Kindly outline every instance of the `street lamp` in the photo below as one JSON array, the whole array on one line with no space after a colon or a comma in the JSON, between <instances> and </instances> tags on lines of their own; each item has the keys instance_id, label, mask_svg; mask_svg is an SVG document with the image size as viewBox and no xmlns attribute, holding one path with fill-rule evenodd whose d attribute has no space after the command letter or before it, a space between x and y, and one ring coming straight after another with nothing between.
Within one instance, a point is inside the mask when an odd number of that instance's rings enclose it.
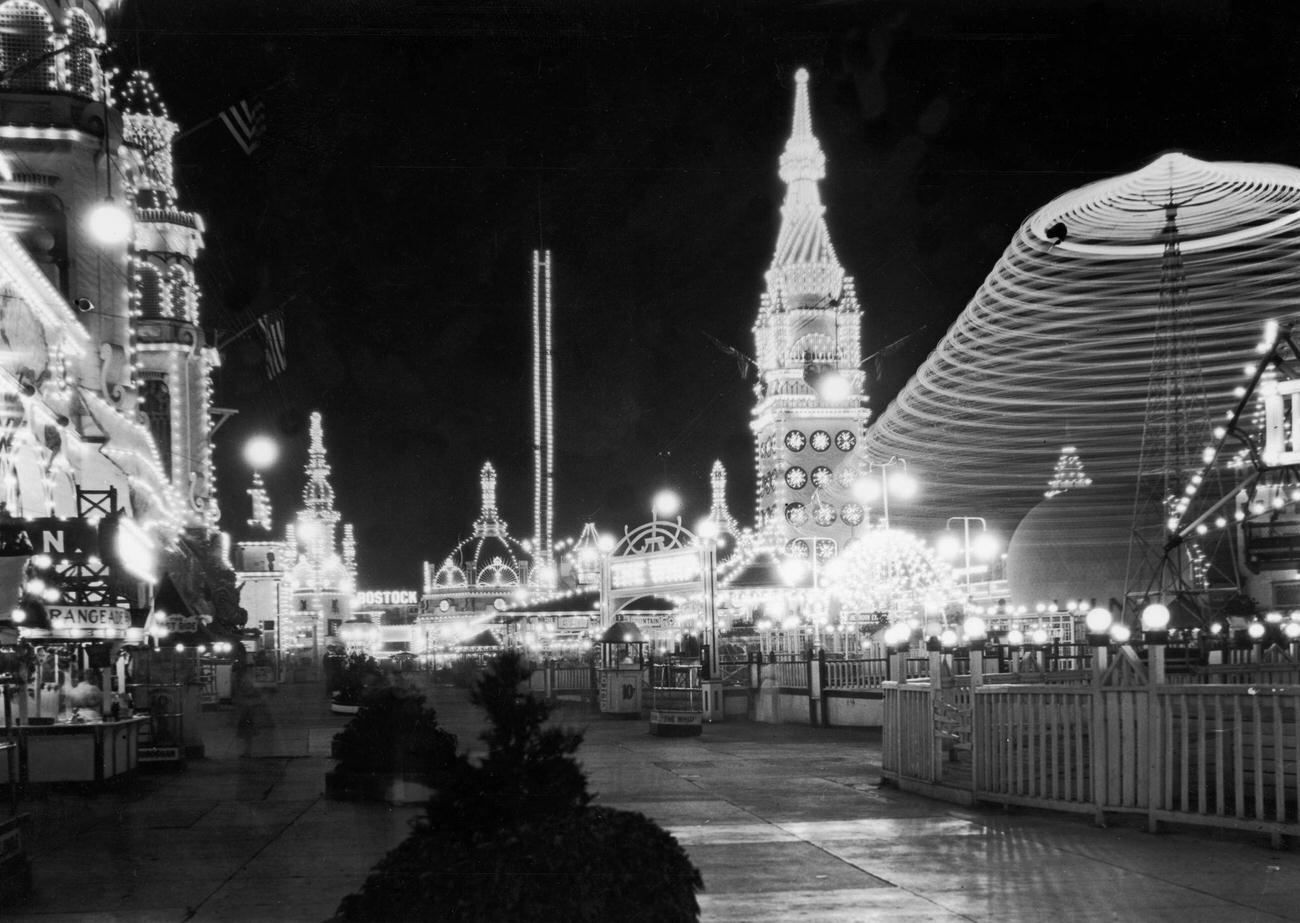
<instances>
[{"instance_id":1,"label":"street lamp","mask_svg":"<svg viewBox=\"0 0 1300 923\"><path fill-rule=\"evenodd\" d=\"M257 435L252 437L244 444L244 460L256 471L264 470L275 464L279 454L279 446L273 439L265 435Z\"/></svg>"},{"instance_id":2,"label":"street lamp","mask_svg":"<svg viewBox=\"0 0 1300 923\"><path fill-rule=\"evenodd\" d=\"M652 518L657 519L661 518L670 519L676 516L680 510L681 506L680 496L673 490L666 488L657 492L652 499Z\"/></svg>"},{"instance_id":3,"label":"street lamp","mask_svg":"<svg viewBox=\"0 0 1300 923\"><path fill-rule=\"evenodd\" d=\"M906 459L893 456L885 462L875 462L867 461L865 473L855 480L852 487L855 498L868 507L879 500L881 504L882 516L881 521L885 528L889 529L889 499L891 495L900 500L911 500L919 493L919 485L915 478L908 472ZM895 466L901 466L901 471L890 477L890 469ZM879 481L870 475L874 469L879 469L880 475Z\"/></svg>"},{"instance_id":4,"label":"street lamp","mask_svg":"<svg viewBox=\"0 0 1300 923\"><path fill-rule=\"evenodd\" d=\"M968 599L971 593L971 578L973 570L971 562L972 553L979 559L987 562L993 560L1000 550L999 542L993 534L987 531L987 523L983 517L948 517L945 534L936 542L936 549L941 557L952 558L960 554L964 555L964 567L965 583ZM951 529L954 522L962 522L962 535L960 541ZM979 530L972 539L971 523L979 523Z\"/></svg>"}]
</instances>

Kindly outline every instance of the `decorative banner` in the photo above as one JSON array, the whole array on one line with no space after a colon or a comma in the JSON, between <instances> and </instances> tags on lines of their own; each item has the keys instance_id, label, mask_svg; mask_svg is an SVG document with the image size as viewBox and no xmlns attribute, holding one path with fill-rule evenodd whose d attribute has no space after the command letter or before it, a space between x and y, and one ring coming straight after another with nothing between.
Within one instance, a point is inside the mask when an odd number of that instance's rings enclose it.
<instances>
[{"instance_id":1,"label":"decorative banner","mask_svg":"<svg viewBox=\"0 0 1300 923\"><path fill-rule=\"evenodd\" d=\"M52 633L74 631L84 634L92 634L123 630L130 627L130 614L127 609L116 607L56 606L46 608Z\"/></svg>"}]
</instances>

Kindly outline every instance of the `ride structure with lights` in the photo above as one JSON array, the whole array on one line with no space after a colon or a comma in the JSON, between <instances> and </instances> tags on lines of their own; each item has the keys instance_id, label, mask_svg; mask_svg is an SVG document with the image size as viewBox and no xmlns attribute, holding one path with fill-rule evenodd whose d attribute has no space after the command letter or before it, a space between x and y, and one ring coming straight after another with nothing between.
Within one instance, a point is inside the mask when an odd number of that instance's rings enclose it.
<instances>
[{"instance_id":1,"label":"ride structure with lights","mask_svg":"<svg viewBox=\"0 0 1300 923\"><path fill-rule=\"evenodd\" d=\"M860 506L853 500L849 484L837 475L858 444L869 415L859 366L861 314L852 280L840 265L828 232L818 182L825 177L825 157L812 130L807 71L800 68L795 77L795 100L792 132L780 160L780 176L787 186L776 246L754 329L758 378L752 422L756 453L756 532L762 541L792 554L826 560L835 556L862 522Z\"/></svg>"},{"instance_id":2,"label":"ride structure with lights","mask_svg":"<svg viewBox=\"0 0 1300 923\"><path fill-rule=\"evenodd\" d=\"M912 511L926 517L950 516L952 496L994 521L1020 522L1008 548L1007 575L1013 595L1023 600L1073 596L1139 603L1147 584L1126 586L1127 550L1139 478L1159 475L1155 503L1142 503L1157 553L1167 512L1158 501L1177 504L1189 486L1198 496L1216 491L1172 477L1166 490L1162 471L1189 470L1183 461L1163 462L1166 435L1197 426L1202 402L1220 421L1241 393L1243 357L1251 355L1260 327L1293 298L1291 281L1300 271L1300 168L1272 164L1214 163L1171 152L1136 171L1069 191L1028 216L959 319L868 433L865 442L873 455L905 455L928 490ZM1087 465L1088 489L1068 466L1057 480L1066 490L1044 500L1043 484L1059 461L1062 446ZM1055 559L1074 566L1085 555L1096 562L1078 585L1046 591ZM1171 412L1152 420L1153 387L1172 389ZM1153 369L1153 352L1159 338L1179 347ZM1176 256L1170 253L1168 203L1176 203ZM1190 558L1173 569L1194 584L1197 563ZM1178 337L1162 333L1177 319ZM1087 533L1090 548L1081 548L1080 531ZM1029 557L1043 566L1030 574Z\"/></svg>"}]
</instances>

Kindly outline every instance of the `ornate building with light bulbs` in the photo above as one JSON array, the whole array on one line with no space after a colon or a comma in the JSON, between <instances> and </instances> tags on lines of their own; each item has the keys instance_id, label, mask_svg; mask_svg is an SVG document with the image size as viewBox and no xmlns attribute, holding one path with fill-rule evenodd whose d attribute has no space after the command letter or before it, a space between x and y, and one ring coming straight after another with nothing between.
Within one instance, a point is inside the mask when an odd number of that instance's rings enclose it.
<instances>
[{"instance_id":1,"label":"ornate building with light bulbs","mask_svg":"<svg viewBox=\"0 0 1300 923\"><path fill-rule=\"evenodd\" d=\"M310 419L308 459L305 468L303 505L285 531L284 539L241 542L234 551L239 580L245 585L245 603L252 622L261 629L264 646L283 655L305 657L309 665L316 666L329 646L342 646L338 628L353 618L357 584L356 542L352 526L343 522L336 507L320 412L313 412ZM262 488L256 487L249 491L253 498L255 516L248 525L269 531L271 522L270 502Z\"/></svg>"},{"instance_id":2,"label":"ornate building with light bulbs","mask_svg":"<svg viewBox=\"0 0 1300 923\"><path fill-rule=\"evenodd\" d=\"M85 0L3 0L0 4L0 249L6 252L0 277L0 333L8 347L0 361L0 401L6 417L0 442L0 514L22 519L53 515L72 518L88 515L85 496L113 494L117 507L150 534L161 566L195 615L217 618L233 632L241 624L238 599L218 525L211 446L211 372L219 361L199 324L200 299L192 265L203 245L203 221L177 203L171 149L177 128L145 74L134 74L117 100L101 58L114 3Z\"/></svg>"},{"instance_id":3,"label":"ornate building with light bulbs","mask_svg":"<svg viewBox=\"0 0 1300 923\"><path fill-rule=\"evenodd\" d=\"M758 378L752 424L756 450L756 531L761 542L801 557L826 560L835 556L866 518L866 510L852 495L857 447L869 416L860 363L861 314L852 279L840 264L830 238L818 184L825 176L825 156L812 129L807 70L796 73L793 128L780 159L780 176L786 186L779 233L754 329Z\"/></svg>"}]
</instances>

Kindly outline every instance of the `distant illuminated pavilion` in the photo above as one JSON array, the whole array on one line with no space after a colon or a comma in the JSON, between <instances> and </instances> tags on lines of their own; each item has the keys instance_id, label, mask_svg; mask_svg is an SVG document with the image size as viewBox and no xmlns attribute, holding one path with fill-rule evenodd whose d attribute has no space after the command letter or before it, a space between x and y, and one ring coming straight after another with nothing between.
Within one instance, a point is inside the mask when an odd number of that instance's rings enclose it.
<instances>
[{"instance_id":1,"label":"distant illuminated pavilion","mask_svg":"<svg viewBox=\"0 0 1300 923\"><path fill-rule=\"evenodd\" d=\"M1272 164L1211 163L1173 152L1132 173L1097 182L1060 196L1028 217L956 323L869 432L865 446L873 456L905 458L926 488L910 510L935 520L967 511L1014 521L1042 500L1062 448L1071 445L1097 487L1079 488L1131 500L1137 475L1165 256L1167 205L1173 203L1185 286L1182 352L1189 369L1199 369L1209 419L1217 424L1235 404L1234 388L1247 383L1243 368L1252 361L1265 321L1300 315L1295 283L1300 279L1300 169ZM1199 450L1208 429L1205 419L1177 421L1191 430L1192 450Z\"/></svg>"}]
</instances>

